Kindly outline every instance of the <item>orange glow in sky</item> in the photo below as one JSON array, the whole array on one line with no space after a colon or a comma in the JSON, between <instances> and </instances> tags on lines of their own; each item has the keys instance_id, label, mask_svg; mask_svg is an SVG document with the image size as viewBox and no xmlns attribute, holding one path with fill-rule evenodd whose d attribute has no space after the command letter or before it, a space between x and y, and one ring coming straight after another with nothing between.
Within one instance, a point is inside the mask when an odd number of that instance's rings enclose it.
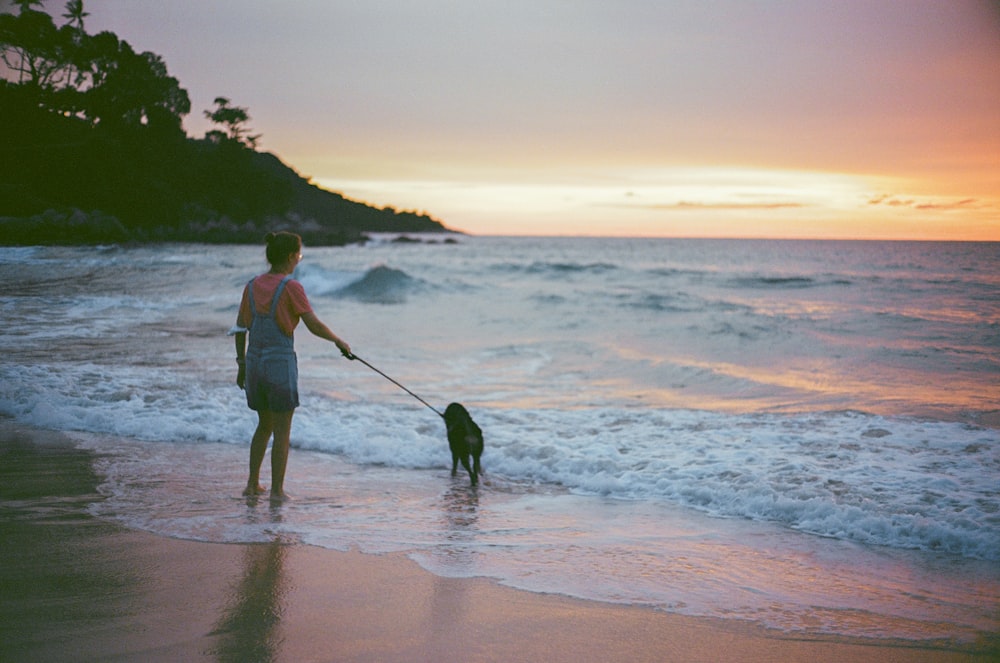
<instances>
[{"instance_id":1,"label":"orange glow in sky","mask_svg":"<svg viewBox=\"0 0 1000 663\"><path fill-rule=\"evenodd\" d=\"M482 234L962 239L1000 240L1000 7L989 0L743 2L739 0L704 3L640 0L601 3L516 0L459 3L442 0L275 2L269 0L144 2L104 0L86 3L88 32L111 29L137 48L159 53L193 99L187 132L200 137L208 128L201 114L220 95L249 110L260 145L323 187L375 204L428 212L451 228ZM64 4L46 0L46 10L58 15Z\"/></svg>"}]
</instances>

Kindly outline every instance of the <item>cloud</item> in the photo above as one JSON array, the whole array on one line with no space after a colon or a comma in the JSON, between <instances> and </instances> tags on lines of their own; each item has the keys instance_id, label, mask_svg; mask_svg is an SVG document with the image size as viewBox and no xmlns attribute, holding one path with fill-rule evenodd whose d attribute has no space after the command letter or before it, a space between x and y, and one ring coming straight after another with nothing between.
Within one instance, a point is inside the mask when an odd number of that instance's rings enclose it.
<instances>
[{"instance_id":1,"label":"cloud","mask_svg":"<svg viewBox=\"0 0 1000 663\"><path fill-rule=\"evenodd\" d=\"M697 202L681 201L671 205L664 205L652 206L658 209L697 210L767 210L789 208L801 208L807 206L801 203L779 202L749 203L705 203Z\"/></svg>"},{"instance_id":2,"label":"cloud","mask_svg":"<svg viewBox=\"0 0 1000 663\"><path fill-rule=\"evenodd\" d=\"M968 198L957 200L929 200L923 201L910 198L904 198L887 194L883 194L868 200L868 206L883 206L901 208L906 208L923 211L977 210L992 207L974 198Z\"/></svg>"},{"instance_id":3,"label":"cloud","mask_svg":"<svg viewBox=\"0 0 1000 663\"><path fill-rule=\"evenodd\" d=\"M678 211L744 211L773 210L791 208L802 208L808 206L802 203L782 202L736 203L714 203L683 201L679 201L675 203L663 204L652 203L648 204L635 204L625 203L610 205L616 207L651 210Z\"/></svg>"}]
</instances>

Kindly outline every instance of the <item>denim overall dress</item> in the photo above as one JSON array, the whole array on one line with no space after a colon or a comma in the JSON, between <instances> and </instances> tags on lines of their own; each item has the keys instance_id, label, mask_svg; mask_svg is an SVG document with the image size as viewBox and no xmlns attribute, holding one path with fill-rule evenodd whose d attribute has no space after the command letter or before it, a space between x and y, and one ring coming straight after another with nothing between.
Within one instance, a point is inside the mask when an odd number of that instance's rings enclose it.
<instances>
[{"instance_id":1,"label":"denim overall dress","mask_svg":"<svg viewBox=\"0 0 1000 663\"><path fill-rule=\"evenodd\" d=\"M288 275L281 281L274 294L269 312L263 315L257 312L253 295L253 279L248 285L249 304L252 317L249 333L249 346L246 357L246 393L248 405L251 409L280 412L294 410L299 404L297 385L297 363L293 338L284 334L278 325L275 316L279 299L292 275Z\"/></svg>"}]
</instances>

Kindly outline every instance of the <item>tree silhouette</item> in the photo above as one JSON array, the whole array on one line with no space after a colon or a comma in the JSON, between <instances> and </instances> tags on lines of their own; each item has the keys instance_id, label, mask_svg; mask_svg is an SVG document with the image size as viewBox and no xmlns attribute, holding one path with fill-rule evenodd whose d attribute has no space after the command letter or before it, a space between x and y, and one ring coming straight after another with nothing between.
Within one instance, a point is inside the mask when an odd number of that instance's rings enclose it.
<instances>
[{"instance_id":1,"label":"tree silhouette","mask_svg":"<svg viewBox=\"0 0 1000 663\"><path fill-rule=\"evenodd\" d=\"M147 125L175 125L179 129L182 116L190 112L190 102L187 92L179 86L179 82L167 74L167 68L161 57L150 52L136 53L127 42L104 39L104 48L118 48L113 52L98 52L96 61L102 64L101 68L94 70L95 85L85 93L86 101L84 109L93 122L113 127Z\"/></svg>"},{"instance_id":2,"label":"tree silhouette","mask_svg":"<svg viewBox=\"0 0 1000 663\"><path fill-rule=\"evenodd\" d=\"M109 31L93 36L84 31L84 0L68 0L63 16L68 22L58 28L46 12L32 10L37 0L19 0L21 14L0 13L0 56L11 72L17 72L17 82L25 86L24 93L34 95L39 106L63 115L80 117L105 128L120 128L144 125L180 133L181 118L191 111L188 94L169 73L161 57L151 52L136 53L129 44Z\"/></svg>"},{"instance_id":3,"label":"tree silhouette","mask_svg":"<svg viewBox=\"0 0 1000 663\"><path fill-rule=\"evenodd\" d=\"M62 81L62 76L71 46L67 41L68 33L59 30L52 21L51 17L43 12L30 10L30 0L24 0L29 9L23 8L18 16L6 13L0 15L0 57L10 70L18 72L18 83L23 83L42 88L50 87Z\"/></svg>"},{"instance_id":4,"label":"tree silhouette","mask_svg":"<svg viewBox=\"0 0 1000 663\"><path fill-rule=\"evenodd\" d=\"M62 16L68 20L70 25L80 32L84 33L84 18L90 14L84 11L83 4L83 0L69 0L66 5L66 12Z\"/></svg>"},{"instance_id":5,"label":"tree silhouette","mask_svg":"<svg viewBox=\"0 0 1000 663\"><path fill-rule=\"evenodd\" d=\"M216 106L215 110L204 110L204 115L214 123L225 127L225 131L215 129L206 133L206 138L217 143L227 140L242 144L252 149L256 148L257 142L262 135L249 135L250 130L246 125L250 118L246 108L230 106L230 99L223 97L217 97L214 101Z\"/></svg>"},{"instance_id":6,"label":"tree silhouette","mask_svg":"<svg viewBox=\"0 0 1000 663\"><path fill-rule=\"evenodd\" d=\"M84 29L84 18L90 14L84 11L83 0L69 0L66 5L66 12L62 16L68 20L67 26L73 31L72 39L75 46L74 52L77 57L72 58L67 65L67 77L66 86L82 84L82 73L79 73L81 46L87 35Z\"/></svg>"},{"instance_id":7,"label":"tree silhouette","mask_svg":"<svg viewBox=\"0 0 1000 663\"><path fill-rule=\"evenodd\" d=\"M18 5L20 9L20 13L23 14L29 11L33 11L32 8L33 5L42 6L42 0L14 0L13 4Z\"/></svg>"},{"instance_id":8,"label":"tree silhouette","mask_svg":"<svg viewBox=\"0 0 1000 663\"><path fill-rule=\"evenodd\" d=\"M296 225L311 244L359 242L362 231L441 230L440 224L424 215L376 209L314 186L273 155L255 151L260 134L251 134L248 111L219 96L206 115L217 127L206 134L207 141L187 139L180 123L190 111L190 98L158 54L138 51L112 32L86 33L84 0L68 0L61 16L65 23L57 26L38 0L8 0L7 6L20 7L20 13L0 10L0 118L11 128L0 142L0 163L12 165L0 180L0 244L104 243L130 240L240 242L257 241L263 231Z\"/></svg>"}]
</instances>

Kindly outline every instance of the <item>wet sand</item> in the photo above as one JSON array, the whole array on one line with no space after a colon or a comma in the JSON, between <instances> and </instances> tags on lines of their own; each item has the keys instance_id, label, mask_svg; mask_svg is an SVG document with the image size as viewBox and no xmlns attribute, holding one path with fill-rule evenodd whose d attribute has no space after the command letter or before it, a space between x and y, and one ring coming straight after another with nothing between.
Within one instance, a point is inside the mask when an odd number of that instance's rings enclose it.
<instances>
[{"instance_id":1,"label":"wet sand","mask_svg":"<svg viewBox=\"0 0 1000 663\"><path fill-rule=\"evenodd\" d=\"M89 452L76 449L64 436L0 421L0 536L4 550L0 578L0 661L544 661L551 662L624 661L990 661L1000 656L996 641L965 647L898 641L871 641L789 636L734 622L677 616L639 607L618 606L514 590L485 579L452 579L433 576L403 556L336 552L299 544L216 544L177 540L132 530L87 516L86 505L100 498Z\"/></svg>"}]
</instances>

